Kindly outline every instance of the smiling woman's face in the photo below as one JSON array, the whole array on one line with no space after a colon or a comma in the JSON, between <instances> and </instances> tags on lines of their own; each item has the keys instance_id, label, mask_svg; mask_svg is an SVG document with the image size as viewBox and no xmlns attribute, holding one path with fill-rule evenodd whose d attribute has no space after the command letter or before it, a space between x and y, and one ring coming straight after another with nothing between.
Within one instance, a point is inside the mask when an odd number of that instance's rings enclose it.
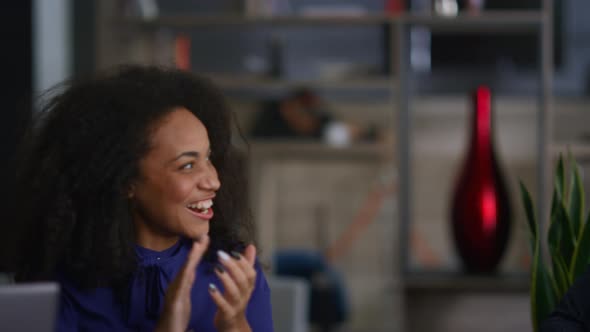
<instances>
[{"instance_id":1,"label":"smiling woman's face","mask_svg":"<svg viewBox=\"0 0 590 332\"><path fill-rule=\"evenodd\" d=\"M209 159L210 147L207 130L201 121L185 108L178 107L157 122L151 136L151 150L140 160L139 167L140 175L138 180L134 182L129 192L132 203L132 215L135 226L137 244L155 250L162 250L171 246L177 241L179 236L195 239L208 233L210 220L213 215L212 203L220 184L216 170Z\"/></svg>"}]
</instances>

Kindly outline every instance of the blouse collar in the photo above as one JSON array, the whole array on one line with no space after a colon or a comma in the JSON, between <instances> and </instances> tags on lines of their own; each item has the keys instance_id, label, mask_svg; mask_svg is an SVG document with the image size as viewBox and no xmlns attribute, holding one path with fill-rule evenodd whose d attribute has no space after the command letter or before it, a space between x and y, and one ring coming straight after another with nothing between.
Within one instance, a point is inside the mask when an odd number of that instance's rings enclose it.
<instances>
[{"instance_id":1,"label":"blouse collar","mask_svg":"<svg viewBox=\"0 0 590 332\"><path fill-rule=\"evenodd\" d=\"M135 245L135 250L138 257L139 263L141 265L149 265L153 264L162 263L169 260L178 254L183 245L185 241L183 239L179 239L175 244L168 248L161 251L158 251L146 248L139 245Z\"/></svg>"}]
</instances>

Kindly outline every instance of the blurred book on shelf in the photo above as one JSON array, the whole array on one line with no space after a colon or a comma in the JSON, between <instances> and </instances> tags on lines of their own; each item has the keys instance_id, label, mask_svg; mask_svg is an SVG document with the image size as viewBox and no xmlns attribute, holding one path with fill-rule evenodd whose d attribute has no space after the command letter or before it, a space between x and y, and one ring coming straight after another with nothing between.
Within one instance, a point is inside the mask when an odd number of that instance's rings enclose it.
<instances>
[{"instance_id":1,"label":"blurred book on shelf","mask_svg":"<svg viewBox=\"0 0 590 332\"><path fill-rule=\"evenodd\" d=\"M288 15L292 13L292 8L291 1L287 0L245 0L245 12L246 16L253 17L265 17L281 15Z\"/></svg>"},{"instance_id":2,"label":"blurred book on shelf","mask_svg":"<svg viewBox=\"0 0 590 332\"><path fill-rule=\"evenodd\" d=\"M365 16L372 13L381 13L384 11L388 13L398 13L403 11L405 7L405 0L369 0L361 1L355 0L327 1L317 0L313 1L273 0L246 0L245 7L246 16L253 17L286 16L291 15L307 17L356 17Z\"/></svg>"},{"instance_id":3,"label":"blurred book on shelf","mask_svg":"<svg viewBox=\"0 0 590 332\"><path fill-rule=\"evenodd\" d=\"M244 6L252 0L201 0L197 1L191 0L123 0L119 2L121 10L127 17L137 17L146 20L153 20L162 17L177 15L198 15L207 16L235 14L242 14L246 8Z\"/></svg>"},{"instance_id":4,"label":"blurred book on shelf","mask_svg":"<svg viewBox=\"0 0 590 332\"><path fill-rule=\"evenodd\" d=\"M301 8L300 13L302 16L309 17L353 17L364 16L368 14L368 10L364 6L351 4L347 5L341 4L335 5L309 5Z\"/></svg>"},{"instance_id":5,"label":"blurred book on shelf","mask_svg":"<svg viewBox=\"0 0 590 332\"><path fill-rule=\"evenodd\" d=\"M384 8L386 13L391 14L399 14L404 12L406 7L405 2L404 0L386 0L385 2L385 6Z\"/></svg>"},{"instance_id":6,"label":"blurred book on shelf","mask_svg":"<svg viewBox=\"0 0 590 332\"><path fill-rule=\"evenodd\" d=\"M157 0L128 0L120 3L121 9L125 16L130 17L137 17L141 18L145 20L151 20L157 18L159 15L159 8Z\"/></svg>"},{"instance_id":7,"label":"blurred book on shelf","mask_svg":"<svg viewBox=\"0 0 590 332\"><path fill-rule=\"evenodd\" d=\"M191 68L190 60L191 42L190 36L184 34L180 34L175 37L174 43L175 49L175 63L177 68L184 70L190 70Z\"/></svg>"}]
</instances>

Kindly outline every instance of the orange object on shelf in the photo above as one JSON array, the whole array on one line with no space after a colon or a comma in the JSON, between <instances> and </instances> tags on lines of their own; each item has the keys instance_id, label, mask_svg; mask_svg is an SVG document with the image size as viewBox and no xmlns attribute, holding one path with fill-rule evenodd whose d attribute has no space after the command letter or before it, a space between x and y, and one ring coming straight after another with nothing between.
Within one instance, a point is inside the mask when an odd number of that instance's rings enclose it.
<instances>
[{"instance_id":1,"label":"orange object on shelf","mask_svg":"<svg viewBox=\"0 0 590 332\"><path fill-rule=\"evenodd\" d=\"M190 70L190 53L191 41L188 35L181 34L175 37L175 63L177 68L184 70Z\"/></svg>"}]
</instances>

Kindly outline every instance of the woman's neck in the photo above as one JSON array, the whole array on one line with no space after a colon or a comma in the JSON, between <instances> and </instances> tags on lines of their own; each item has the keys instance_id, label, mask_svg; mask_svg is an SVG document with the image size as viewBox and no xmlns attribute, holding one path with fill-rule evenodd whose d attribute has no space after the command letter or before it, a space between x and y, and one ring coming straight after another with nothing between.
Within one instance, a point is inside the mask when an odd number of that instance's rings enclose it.
<instances>
[{"instance_id":1,"label":"woman's neck","mask_svg":"<svg viewBox=\"0 0 590 332\"><path fill-rule=\"evenodd\" d=\"M155 251L163 251L170 248L176 244L179 240L179 235L172 238L143 238L138 236L136 240L136 244L144 248L149 249Z\"/></svg>"},{"instance_id":2,"label":"woman's neck","mask_svg":"<svg viewBox=\"0 0 590 332\"><path fill-rule=\"evenodd\" d=\"M140 226L136 223L136 244L142 247L155 251L162 251L167 249L173 246L178 242L180 237L177 235L169 234L171 235L166 235L149 228L144 225Z\"/></svg>"}]
</instances>

